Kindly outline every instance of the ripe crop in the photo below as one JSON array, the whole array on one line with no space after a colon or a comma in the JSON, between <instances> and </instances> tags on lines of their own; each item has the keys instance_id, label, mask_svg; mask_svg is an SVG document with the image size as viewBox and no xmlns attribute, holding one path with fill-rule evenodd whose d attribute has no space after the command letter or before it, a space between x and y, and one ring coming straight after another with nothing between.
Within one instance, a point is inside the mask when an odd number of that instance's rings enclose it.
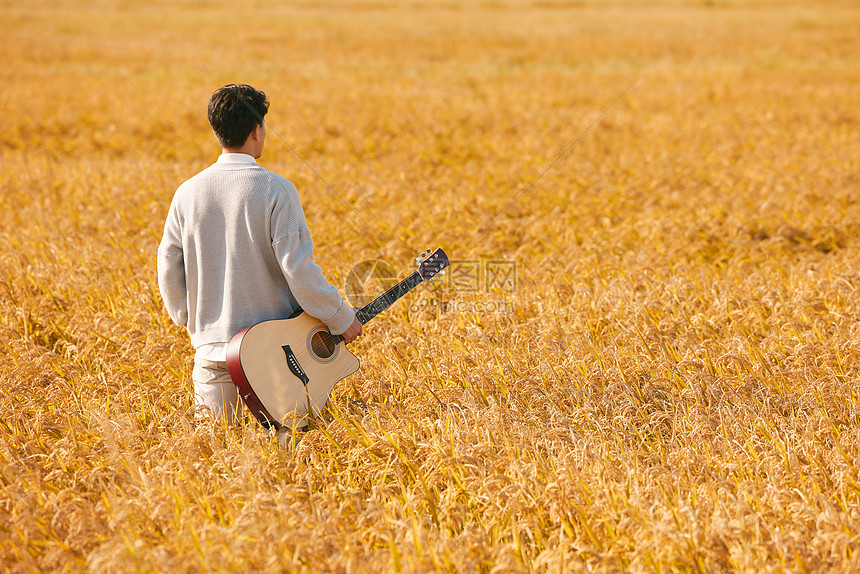
<instances>
[{"instance_id":1,"label":"ripe crop","mask_svg":"<svg viewBox=\"0 0 860 574\"><path fill-rule=\"evenodd\" d=\"M1 3L0 221L0 571L458 571L860 571L860 296L860 116L860 14L854 2L517 0L273 2L89 2ZM173 190L218 157L204 111L210 92L229 82L248 82L270 95L269 132L261 164L296 183L315 242L317 259L332 283L347 292L349 271L367 260L380 260L404 276L419 251L440 245L455 262L445 280L420 287L369 325L352 349L362 360L362 370L337 385L323 417L281 446L247 414L236 428L200 419L191 402L191 349L186 333L169 322L157 289L155 252ZM592 122L632 84L628 92L585 134ZM382 282L369 278L361 288L373 292Z\"/></svg>"}]
</instances>

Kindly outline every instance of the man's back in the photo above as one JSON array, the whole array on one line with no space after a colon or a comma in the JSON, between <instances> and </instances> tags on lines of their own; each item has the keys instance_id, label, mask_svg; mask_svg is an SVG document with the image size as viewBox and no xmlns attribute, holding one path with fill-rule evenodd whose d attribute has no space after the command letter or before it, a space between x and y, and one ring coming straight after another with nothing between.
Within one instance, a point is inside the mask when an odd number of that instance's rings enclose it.
<instances>
[{"instance_id":1,"label":"man's back","mask_svg":"<svg viewBox=\"0 0 860 574\"><path fill-rule=\"evenodd\" d=\"M325 279L320 268L313 261L313 245L296 189L289 181L257 165L252 157L242 154L222 154L217 163L180 185L171 204L159 253L159 262L165 272L159 274L160 286L169 312L174 321L188 328L194 346L227 341L240 330L263 320L288 317L298 305L335 328L348 326L353 316L336 291ZM183 277L184 284L170 282L170 276ZM182 266L183 273L170 273L168 269Z\"/></svg>"}]
</instances>

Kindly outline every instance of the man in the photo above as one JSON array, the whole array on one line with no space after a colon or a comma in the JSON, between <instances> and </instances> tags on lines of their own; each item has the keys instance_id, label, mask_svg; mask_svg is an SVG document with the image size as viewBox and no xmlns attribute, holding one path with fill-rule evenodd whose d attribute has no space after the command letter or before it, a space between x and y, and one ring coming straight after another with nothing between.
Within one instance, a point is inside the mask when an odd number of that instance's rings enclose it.
<instances>
[{"instance_id":1,"label":"man","mask_svg":"<svg viewBox=\"0 0 860 574\"><path fill-rule=\"evenodd\" d=\"M230 84L214 92L208 104L208 119L222 150L217 162L182 184L175 193L167 217L157 260L159 287L169 315L177 325L186 327L196 350L192 375L196 404L210 408L217 418L233 422L240 407L237 389L232 382L226 363L226 346L237 332L261 321L286 318L298 307L325 323L333 334L342 334L347 344L361 334L361 324L313 260L313 244L296 189L288 180L259 166L255 160L262 155L266 133L264 118L270 104L265 94L250 86Z\"/></svg>"}]
</instances>

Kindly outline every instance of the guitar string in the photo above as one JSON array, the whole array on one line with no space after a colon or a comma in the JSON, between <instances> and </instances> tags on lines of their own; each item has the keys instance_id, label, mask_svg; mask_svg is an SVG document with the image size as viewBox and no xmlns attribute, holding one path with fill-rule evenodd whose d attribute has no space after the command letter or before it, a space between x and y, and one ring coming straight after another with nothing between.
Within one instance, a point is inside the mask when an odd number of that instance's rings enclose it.
<instances>
[{"instance_id":1,"label":"guitar string","mask_svg":"<svg viewBox=\"0 0 860 574\"><path fill-rule=\"evenodd\" d=\"M399 283L384 293L370 304L373 315L367 319L374 317L398 300L421 282L416 280L416 276L420 279L417 270L403 281Z\"/></svg>"},{"instance_id":2,"label":"guitar string","mask_svg":"<svg viewBox=\"0 0 860 574\"><path fill-rule=\"evenodd\" d=\"M421 283L423 279L417 270L405 279L385 292L359 311L365 319L363 323L373 318L390 306Z\"/></svg>"},{"instance_id":3,"label":"guitar string","mask_svg":"<svg viewBox=\"0 0 860 574\"><path fill-rule=\"evenodd\" d=\"M361 323L365 324L386 309L423 282L423 278L417 270L402 281L382 294L358 311L357 315ZM335 344L340 343L343 339L342 335L332 335Z\"/></svg>"}]
</instances>

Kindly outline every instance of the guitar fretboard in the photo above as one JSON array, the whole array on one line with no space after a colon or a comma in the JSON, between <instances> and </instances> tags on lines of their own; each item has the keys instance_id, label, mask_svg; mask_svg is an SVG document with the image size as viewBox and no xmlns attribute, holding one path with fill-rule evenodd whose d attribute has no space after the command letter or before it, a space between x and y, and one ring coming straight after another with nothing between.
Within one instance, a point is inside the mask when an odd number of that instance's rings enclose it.
<instances>
[{"instance_id":1,"label":"guitar fretboard","mask_svg":"<svg viewBox=\"0 0 860 574\"><path fill-rule=\"evenodd\" d=\"M418 270L391 288L386 291L371 302L357 311L356 316L363 325L382 312L412 290L424 280ZM336 342L340 342L343 338L339 335L333 336Z\"/></svg>"}]
</instances>

